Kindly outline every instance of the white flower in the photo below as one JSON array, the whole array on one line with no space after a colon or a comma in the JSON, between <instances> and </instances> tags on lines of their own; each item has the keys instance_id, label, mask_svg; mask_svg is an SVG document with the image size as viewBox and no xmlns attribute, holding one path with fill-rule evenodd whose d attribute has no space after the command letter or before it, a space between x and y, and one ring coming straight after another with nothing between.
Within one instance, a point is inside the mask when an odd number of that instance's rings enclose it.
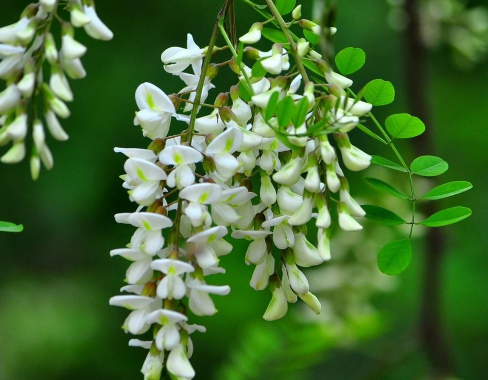
<instances>
[{"instance_id":1,"label":"white flower","mask_svg":"<svg viewBox=\"0 0 488 380\"><path fill-rule=\"evenodd\" d=\"M317 237L318 241L317 248L318 248L318 252L323 261L327 261L331 259L330 240L328 231L321 228L319 228L318 231Z\"/></svg>"},{"instance_id":2,"label":"white flower","mask_svg":"<svg viewBox=\"0 0 488 380\"><path fill-rule=\"evenodd\" d=\"M313 195L305 191L302 204L298 208L289 219L288 222L291 225L303 225L307 223L311 219L312 215L313 205L314 207L313 200Z\"/></svg>"},{"instance_id":3,"label":"white flower","mask_svg":"<svg viewBox=\"0 0 488 380\"><path fill-rule=\"evenodd\" d=\"M10 84L4 91L0 92L0 115L8 111L17 106L21 99L21 94L18 88L15 84Z\"/></svg>"},{"instance_id":4,"label":"white flower","mask_svg":"<svg viewBox=\"0 0 488 380\"><path fill-rule=\"evenodd\" d=\"M91 20L83 11L81 7L78 3L74 2L70 4L70 20L72 25L77 28L82 27L91 22ZM54 1L50 0L48 1L52 2Z\"/></svg>"},{"instance_id":5,"label":"white flower","mask_svg":"<svg viewBox=\"0 0 488 380\"><path fill-rule=\"evenodd\" d=\"M332 71L329 71L325 73L325 77L328 83L331 84L336 85L344 89L349 87L352 86L353 82L352 80L346 77Z\"/></svg>"},{"instance_id":6,"label":"white flower","mask_svg":"<svg viewBox=\"0 0 488 380\"><path fill-rule=\"evenodd\" d=\"M352 145L348 146L350 147L345 146L341 147L341 151L343 160L345 165L349 170L354 171L360 171L365 169L370 166L371 161L372 157L358 148Z\"/></svg>"},{"instance_id":7,"label":"white flower","mask_svg":"<svg viewBox=\"0 0 488 380\"><path fill-rule=\"evenodd\" d=\"M145 83L140 85L136 91L136 101L140 111L136 113L135 125L140 125L144 130L144 134L152 139L159 138L165 138L168 133L172 115L175 113L175 107L169 98L162 90L150 83Z\"/></svg>"},{"instance_id":8,"label":"white flower","mask_svg":"<svg viewBox=\"0 0 488 380\"><path fill-rule=\"evenodd\" d=\"M27 133L27 129L28 129L27 123L28 119L26 114L22 114L18 116L17 116L13 122L8 126L7 130L7 134L9 138L15 141L22 141L24 140Z\"/></svg>"},{"instance_id":9,"label":"white flower","mask_svg":"<svg viewBox=\"0 0 488 380\"><path fill-rule=\"evenodd\" d=\"M86 46L85 46L77 41L69 34L65 34L62 38L61 53L64 59L70 61L81 58L85 54L87 50Z\"/></svg>"},{"instance_id":10,"label":"white flower","mask_svg":"<svg viewBox=\"0 0 488 380\"><path fill-rule=\"evenodd\" d=\"M148 206L152 204L155 200L157 195L160 190L160 181L165 180L167 177L166 173L158 166L148 161L138 158L130 158L124 163L124 168L127 174L124 178L125 182L130 190L129 193L132 199L141 205Z\"/></svg>"},{"instance_id":11,"label":"white flower","mask_svg":"<svg viewBox=\"0 0 488 380\"><path fill-rule=\"evenodd\" d=\"M273 180L278 183L285 185L291 186L297 182L299 178L301 173L302 163L303 163L301 157L298 156L293 158L286 164L277 172L273 176Z\"/></svg>"},{"instance_id":12,"label":"white flower","mask_svg":"<svg viewBox=\"0 0 488 380\"><path fill-rule=\"evenodd\" d=\"M363 227L354 219L351 216L347 207L344 203L339 203L338 208L339 225L343 230L348 231L357 231L362 230Z\"/></svg>"},{"instance_id":13,"label":"white flower","mask_svg":"<svg viewBox=\"0 0 488 380\"><path fill-rule=\"evenodd\" d=\"M264 290L268 286L269 278L275 271L275 260L272 254L267 254L264 261L256 266L254 271L250 282L250 286L256 290Z\"/></svg>"},{"instance_id":14,"label":"white flower","mask_svg":"<svg viewBox=\"0 0 488 380\"><path fill-rule=\"evenodd\" d=\"M180 344L180 336L178 323L187 321L188 319L185 315L171 310L159 309L149 314L146 319L146 322L152 324L156 323L162 325L162 327L156 335L155 340L156 346L160 351L167 350L173 350Z\"/></svg>"},{"instance_id":15,"label":"white flower","mask_svg":"<svg viewBox=\"0 0 488 380\"><path fill-rule=\"evenodd\" d=\"M24 142L17 142L12 145L12 147L0 158L1 162L8 164L12 164L17 163L23 160L25 156L26 151L25 150L25 146Z\"/></svg>"},{"instance_id":16,"label":"white flower","mask_svg":"<svg viewBox=\"0 0 488 380\"><path fill-rule=\"evenodd\" d=\"M191 64L195 73L200 72L202 64L202 59L205 50L198 47L195 43L191 34L187 34L187 49L178 47L172 47L167 49L162 53L161 60L165 65L164 67L167 72L175 74L184 71Z\"/></svg>"},{"instance_id":17,"label":"white flower","mask_svg":"<svg viewBox=\"0 0 488 380\"><path fill-rule=\"evenodd\" d=\"M226 295L230 293L230 286L214 286L208 285L202 280L196 278L188 281L186 286L190 289L189 300L189 305L190 309L194 314L198 316L202 316L206 315L209 316L214 315L217 311L213 302L208 293L219 295Z\"/></svg>"},{"instance_id":18,"label":"white flower","mask_svg":"<svg viewBox=\"0 0 488 380\"><path fill-rule=\"evenodd\" d=\"M263 228L274 226L273 233L273 241L276 247L280 249L285 249L289 247L293 247L295 243L295 237L292 228L288 225L287 220L291 217L287 216L279 216L266 221L262 225Z\"/></svg>"},{"instance_id":19,"label":"white flower","mask_svg":"<svg viewBox=\"0 0 488 380\"><path fill-rule=\"evenodd\" d=\"M95 39L103 40L107 41L113 39L113 34L111 30L102 22L98 16L94 7L95 6L85 5L84 10L85 15L90 19L90 23L84 26L85 32L91 37Z\"/></svg>"},{"instance_id":20,"label":"white flower","mask_svg":"<svg viewBox=\"0 0 488 380\"><path fill-rule=\"evenodd\" d=\"M261 202L267 206L269 207L276 202L277 198L277 194L269 176L268 176L264 173L261 177L261 183L260 194Z\"/></svg>"},{"instance_id":21,"label":"white flower","mask_svg":"<svg viewBox=\"0 0 488 380\"><path fill-rule=\"evenodd\" d=\"M0 28L0 42L6 44L15 44L18 38L17 33L24 31L28 26L30 22L29 18L23 17L17 22L13 24Z\"/></svg>"},{"instance_id":22,"label":"white flower","mask_svg":"<svg viewBox=\"0 0 488 380\"><path fill-rule=\"evenodd\" d=\"M361 217L363 217L366 213L361 207L351 196L348 190L344 188L341 188L340 193L340 201L346 204L352 216Z\"/></svg>"},{"instance_id":23,"label":"white flower","mask_svg":"<svg viewBox=\"0 0 488 380\"><path fill-rule=\"evenodd\" d=\"M180 189L189 186L194 183L195 179L194 170L190 165L199 162L203 159L203 155L192 147L180 145L174 145L165 148L159 155L159 159L163 164L175 166L175 169L168 175L167 184L170 187L176 187Z\"/></svg>"},{"instance_id":24,"label":"white flower","mask_svg":"<svg viewBox=\"0 0 488 380\"><path fill-rule=\"evenodd\" d=\"M239 168L239 161L231 154L239 149L243 140L243 133L238 127L231 127L215 138L208 146L205 153L214 159L216 165L217 173L226 180L236 174Z\"/></svg>"},{"instance_id":25,"label":"white flower","mask_svg":"<svg viewBox=\"0 0 488 380\"><path fill-rule=\"evenodd\" d=\"M190 220L193 226L200 226L204 221L208 212L204 205L212 204L219 201L222 194L222 190L221 187L215 184L207 183L202 183L200 184L195 184L187 187L180 191L179 196L182 199L189 201L189 203L185 209L185 213Z\"/></svg>"},{"instance_id":26,"label":"white flower","mask_svg":"<svg viewBox=\"0 0 488 380\"><path fill-rule=\"evenodd\" d=\"M286 315L288 308L288 304L282 289L281 287L276 287L272 293L272 298L263 317L266 321L273 321L281 318Z\"/></svg>"},{"instance_id":27,"label":"white flower","mask_svg":"<svg viewBox=\"0 0 488 380\"><path fill-rule=\"evenodd\" d=\"M317 248L307 240L306 236L302 233L295 234L295 244L293 248L293 256L296 264L302 267L308 267L315 266L320 264L325 260L321 257Z\"/></svg>"},{"instance_id":28,"label":"white flower","mask_svg":"<svg viewBox=\"0 0 488 380\"><path fill-rule=\"evenodd\" d=\"M127 309L132 311L124 322L124 329L132 334L137 335L142 334L148 331L151 325L147 321L147 316L153 311L157 309L161 302L160 300L149 297L136 295L123 295L121 296L115 296L110 299L109 304L113 306L125 307Z\"/></svg>"},{"instance_id":29,"label":"white flower","mask_svg":"<svg viewBox=\"0 0 488 380\"><path fill-rule=\"evenodd\" d=\"M287 51L279 44L274 44L271 52L263 53L260 54L261 57L268 57L261 61L262 67L271 74L275 75L279 75L283 70L288 70L290 67Z\"/></svg>"},{"instance_id":30,"label":"white flower","mask_svg":"<svg viewBox=\"0 0 488 380\"><path fill-rule=\"evenodd\" d=\"M188 359L187 354L182 344L180 344L171 351L168 357L166 365L169 372L178 378L191 379L195 376L195 372Z\"/></svg>"},{"instance_id":31,"label":"white flower","mask_svg":"<svg viewBox=\"0 0 488 380\"><path fill-rule=\"evenodd\" d=\"M291 215L298 209L301 204L303 200L302 196L292 191L292 189L288 186L281 186L277 193L277 201L279 206L282 213Z\"/></svg>"},{"instance_id":32,"label":"white flower","mask_svg":"<svg viewBox=\"0 0 488 380\"><path fill-rule=\"evenodd\" d=\"M303 273L298 268L295 264L290 264L285 261L285 265L288 276L290 286L294 292L300 295L306 294L309 290L309 284L307 279Z\"/></svg>"},{"instance_id":33,"label":"white flower","mask_svg":"<svg viewBox=\"0 0 488 380\"><path fill-rule=\"evenodd\" d=\"M306 292L308 293L302 295L298 295L307 305L314 313L319 314L320 314L321 310L321 305L317 297L310 292Z\"/></svg>"},{"instance_id":34,"label":"white flower","mask_svg":"<svg viewBox=\"0 0 488 380\"><path fill-rule=\"evenodd\" d=\"M238 39L243 43L248 44L253 44L258 42L261 38L261 32L264 26L260 23L254 23L250 29L250 31Z\"/></svg>"},{"instance_id":35,"label":"white flower","mask_svg":"<svg viewBox=\"0 0 488 380\"><path fill-rule=\"evenodd\" d=\"M191 91L188 101L194 102L196 97L196 91L200 78L200 70L194 74L182 73L177 74L180 78L187 85L179 92L182 93ZM211 79L207 76L205 79L204 84L202 90L200 102L204 103L209 95L209 91L216 87L211 83ZM187 112L193 110L193 104L187 102L184 108L184 112Z\"/></svg>"}]
</instances>

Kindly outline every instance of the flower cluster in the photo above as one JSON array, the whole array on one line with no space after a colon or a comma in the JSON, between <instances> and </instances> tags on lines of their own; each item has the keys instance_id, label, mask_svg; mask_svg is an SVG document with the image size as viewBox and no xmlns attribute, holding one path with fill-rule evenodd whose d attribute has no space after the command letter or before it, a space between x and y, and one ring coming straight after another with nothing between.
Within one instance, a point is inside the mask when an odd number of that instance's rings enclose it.
<instances>
[{"instance_id":1,"label":"flower cluster","mask_svg":"<svg viewBox=\"0 0 488 380\"><path fill-rule=\"evenodd\" d=\"M96 14L94 0L70 0L68 6L71 21L63 21L57 12L61 5L59 0L41 0L28 6L23 12L19 21L14 24L0 28L0 78L6 81L6 89L0 92L0 146L12 143L11 147L0 159L4 163L11 164L21 162L26 155L26 137L30 129L33 137L33 146L30 160L32 177L38 179L42 162L47 169L53 168L53 157L46 141L45 126L55 140L64 141L68 139L68 135L63 129L58 119L70 117L70 111L65 102L72 102L73 96L67 77L74 79L84 78L87 74L80 59L88 49L74 38L74 28L83 27L88 35L98 40L109 40L113 37L112 33ZM59 21L61 29L61 46L58 52L55 39L51 32L52 25L55 20ZM45 83L43 75L45 60L50 65L50 81Z\"/></svg>"},{"instance_id":2,"label":"flower cluster","mask_svg":"<svg viewBox=\"0 0 488 380\"><path fill-rule=\"evenodd\" d=\"M353 198L342 167L357 172L370 166L371 157L350 143L348 134L371 109L371 105L348 96L347 88L353 84L351 80L333 71L306 39L299 39L295 46L275 43L269 52L242 46L243 57L237 55L224 29L219 29L229 45L218 49L213 42L207 48L200 48L189 34L186 48L172 47L164 51L161 57L166 71L181 78L185 85L180 92L168 95L153 84L144 83L136 91L137 113L134 121L152 141L147 149L119 148L114 150L127 156L122 177L131 201L139 205L134 213L116 214L116 222L132 225L137 228L126 248L113 250L111 254L131 261L123 290L133 294L113 297L109 303L132 310L122 327L133 335L145 334L152 327L152 338L145 341L131 339L130 344L150 350L142 370L146 379L159 379L164 368L172 378L192 379L194 372L188 360L193 350L190 333L205 330L202 326L188 325L189 311L198 316L212 316L217 311L209 294L227 295L230 287L207 285L206 276L226 272L219 266L220 257L231 252L234 247L223 238L229 233L233 239L250 241L244 261L256 266L250 284L256 290L269 289L273 296L263 318L270 321L284 317L290 304L300 299L314 312L319 313L321 306L316 296L310 292L309 283L301 268L316 266L331 258L330 241L334 223L347 232L363 229L354 217L364 216L365 212ZM205 103L213 86L212 81L226 65L237 75L236 85L217 95L213 105ZM263 25L257 22L240 40L243 45L257 43L261 38ZM311 21L302 19L298 7L293 13L294 23L311 32L321 34L321 28ZM306 71L299 69L302 58L312 63L323 79L316 83L309 80ZM227 48L231 50L233 57L218 64L210 64L211 57ZM307 230L315 230L313 239ZM243 59L252 63L252 67L246 65ZM206 108L211 112L199 114Z\"/></svg>"}]
</instances>

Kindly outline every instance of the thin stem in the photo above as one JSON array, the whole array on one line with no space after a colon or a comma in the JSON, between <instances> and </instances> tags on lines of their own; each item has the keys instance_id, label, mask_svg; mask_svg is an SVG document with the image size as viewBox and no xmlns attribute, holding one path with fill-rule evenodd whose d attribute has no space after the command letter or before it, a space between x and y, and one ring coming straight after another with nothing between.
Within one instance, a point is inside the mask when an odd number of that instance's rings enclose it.
<instances>
[{"instance_id":1,"label":"thin stem","mask_svg":"<svg viewBox=\"0 0 488 380\"><path fill-rule=\"evenodd\" d=\"M299 56L295 42L285 22L276 6L272 0L265 0L273 15L276 19L281 29L285 35L289 43L290 47L290 51L294 58L299 71L302 77L305 82L309 82L309 78L300 56Z\"/></svg>"}]
</instances>

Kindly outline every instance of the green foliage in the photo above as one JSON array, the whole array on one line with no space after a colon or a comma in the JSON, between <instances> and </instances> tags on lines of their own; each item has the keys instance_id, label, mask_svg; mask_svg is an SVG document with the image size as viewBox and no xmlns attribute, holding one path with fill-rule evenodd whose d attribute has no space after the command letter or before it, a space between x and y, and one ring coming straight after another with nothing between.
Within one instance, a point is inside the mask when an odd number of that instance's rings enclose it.
<instances>
[{"instance_id":1,"label":"green foliage","mask_svg":"<svg viewBox=\"0 0 488 380\"><path fill-rule=\"evenodd\" d=\"M291 121L294 113L294 104L293 100L290 96L286 96L277 106L277 117L279 128L283 129L287 127Z\"/></svg>"},{"instance_id":2,"label":"green foliage","mask_svg":"<svg viewBox=\"0 0 488 380\"><path fill-rule=\"evenodd\" d=\"M421 176L428 176L426 177L436 176L440 175L447 171L449 167L447 163L439 157L433 156L422 156L415 159L412 163L410 167L412 173Z\"/></svg>"},{"instance_id":3,"label":"green foliage","mask_svg":"<svg viewBox=\"0 0 488 380\"><path fill-rule=\"evenodd\" d=\"M395 90L393 85L391 82L380 79L376 79L371 81L366 85L365 90L364 96L366 100L374 106L381 106L389 104L393 102L395 98Z\"/></svg>"},{"instance_id":4,"label":"green foliage","mask_svg":"<svg viewBox=\"0 0 488 380\"><path fill-rule=\"evenodd\" d=\"M303 32L305 38L313 45L315 45L319 43L320 39L320 37L314 33L308 30L304 29Z\"/></svg>"},{"instance_id":5,"label":"green foliage","mask_svg":"<svg viewBox=\"0 0 488 380\"><path fill-rule=\"evenodd\" d=\"M23 225L17 225L13 223L0 221L0 232L10 232L17 233L22 232L24 228Z\"/></svg>"},{"instance_id":6,"label":"green foliage","mask_svg":"<svg viewBox=\"0 0 488 380\"><path fill-rule=\"evenodd\" d=\"M373 154L371 162L376 165L388 168L394 170L406 173L409 172L405 168L399 165L394 162L380 156L374 155Z\"/></svg>"},{"instance_id":7,"label":"green foliage","mask_svg":"<svg viewBox=\"0 0 488 380\"><path fill-rule=\"evenodd\" d=\"M405 221L399 216L393 212L384 208L378 206L372 205L363 205L361 206L366 213L365 218L385 225L394 226L405 224Z\"/></svg>"},{"instance_id":8,"label":"green foliage","mask_svg":"<svg viewBox=\"0 0 488 380\"><path fill-rule=\"evenodd\" d=\"M364 179L371 185L376 188L393 196L404 200L408 200L409 198L405 195L402 192L391 185L379 179L368 177Z\"/></svg>"},{"instance_id":9,"label":"green foliage","mask_svg":"<svg viewBox=\"0 0 488 380\"><path fill-rule=\"evenodd\" d=\"M465 192L469 190L473 187L471 183L466 181L454 181L436 187L425 194L421 199L428 200L437 200L449 197Z\"/></svg>"},{"instance_id":10,"label":"green foliage","mask_svg":"<svg viewBox=\"0 0 488 380\"><path fill-rule=\"evenodd\" d=\"M246 82L244 81L240 81L238 86L239 94L240 98L244 100L245 101L250 101L251 99L251 93L249 88Z\"/></svg>"},{"instance_id":11,"label":"green foliage","mask_svg":"<svg viewBox=\"0 0 488 380\"><path fill-rule=\"evenodd\" d=\"M378 266L381 272L388 275L399 275L408 267L412 258L412 249L410 239L402 239L393 241L385 245L378 254L377 259Z\"/></svg>"},{"instance_id":12,"label":"green foliage","mask_svg":"<svg viewBox=\"0 0 488 380\"><path fill-rule=\"evenodd\" d=\"M291 13L296 6L296 0L276 0L276 6L281 15L285 15Z\"/></svg>"},{"instance_id":13,"label":"green foliage","mask_svg":"<svg viewBox=\"0 0 488 380\"><path fill-rule=\"evenodd\" d=\"M405 113L391 115L387 118L385 124L387 130L393 138L410 138L418 136L425 131L425 126L423 122L418 118Z\"/></svg>"},{"instance_id":14,"label":"green foliage","mask_svg":"<svg viewBox=\"0 0 488 380\"><path fill-rule=\"evenodd\" d=\"M263 28L262 33L263 36L267 39L274 43L277 43L284 44L288 43L287 39L283 32L279 30L268 28Z\"/></svg>"},{"instance_id":15,"label":"green foliage","mask_svg":"<svg viewBox=\"0 0 488 380\"><path fill-rule=\"evenodd\" d=\"M434 214L429 217L420 224L429 227L439 227L448 225L456 223L465 219L471 216L472 212L469 208L458 206L446 209L445 209Z\"/></svg>"},{"instance_id":16,"label":"green foliage","mask_svg":"<svg viewBox=\"0 0 488 380\"><path fill-rule=\"evenodd\" d=\"M262 79L267 73L267 72L263 67L260 61L258 61L253 65L252 70L252 77L258 79Z\"/></svg>"},{"instance_id":17,"label":"green foliage","mask_svg":"<svg viewBox=\"0 0 488 380\"><path fill-rule=\"evenodd\" d=\"M271 96L265 111L265 120L268 121L273 117L276 112L276 110L279 100L279 94L278 92L274 92Z\"/></svg>"},{"instance_id":18,"label":"green foliage","mask_svg":"<svg viewBox=\"0 0 488 380\"><path fill-rule=\"evenodd\" d=\"M309 102L307 97L303 97L297 104L294 109L294 112L292 120L293 120L293 124L298 128L300 126L305 122L307 113L308 112Z\"/></svg>"},{"instance_id":19,"label":"green foliage","mask_svg":"<svg viewBox=\"0 0 488 380\"><path fill-rule=\"evenodd\" d=\"M361 69L365 63L366 57L365 53L362 49L358 48L349 47L342 50L336 55L335 59L336 65L339 70L342 74L347 75L354 73Z\"/></svg>"}]
</instances>

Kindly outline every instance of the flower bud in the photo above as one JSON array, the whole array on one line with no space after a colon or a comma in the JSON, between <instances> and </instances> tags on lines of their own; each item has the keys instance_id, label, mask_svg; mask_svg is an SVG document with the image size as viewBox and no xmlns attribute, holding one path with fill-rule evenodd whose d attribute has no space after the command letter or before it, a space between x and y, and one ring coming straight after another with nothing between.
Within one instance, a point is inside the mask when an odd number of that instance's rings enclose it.
<instances>
[{"instance_id":1,"label":"flower bud","mask_svg":"<svg viewBox=\"0 0 488 380\"><path fill-rule=\"evenodd\" d=\"M47 33L45 38L45 42L44 46L45 50L45 54L46 58L51 65L55 64L58 60L58 53L53 35L51 33Z\"/></svg>"},{"instance_id":2,"label":"flower bud","mask_svg":"<svg viewBox=\"0 0 488 380\"><path fill-rule=\"evenodd\" d=\"M75 1L71 1L70 4L70 20L72 25L77 28L82 27L90 23L91 21L89 17L84 13L80 5Z\"/></svg>"},{"instance_id":3,"label":"flower bud","mask_svg":"<svg viewBox=\"0 0 488 380\"><path fill-rule=\"evenodd\" d=\"M336 172L335 163L326 165L326 181L327 185L331 192L336 193L340 188L340 181L336 173Z\"/></svg>"},{"instance_id":4,"label":"flower bud","mask_svg":"<svg viewBox=\"0 0 488 380\"><path fill-rule=\"evenodd\" d=\"M41 161L37 153L38 152L34 150L31 156L30 160L30 164L31 176L34 181L36 181L39 177L41 165Z\"/></svg>"},{"instance_id":5,"label":"flower bud","mask_svg":"<svg viewBox=\"0 0 488 380\"><path fill-rule=\"evenodd\" d=\"M25 156L25 146L24 142L17 142L12 145L12 147L1 157L0 161L6 164L13 164L22 161Z\"/></svg>"},{"instance_id":6,"label":"flower bud","mask_svg":"<svg viewBox=\"0 0 488 380\"><path fill-rule=\"evenodd\" d=\"M351 196L349 192L349 186L346 179L343 177L340 178L341 183L340 196L340 201L347 205L351 215L358 217L362 217L367 214L361 207Z\"/></svg>"},{"instance_id":7,"label":"flower bud","mask_svg":"<svg viewBox=\"0 0 488 380\"><path fill-rule=\"evenodd\" d=\"M300 176L301 172L302 160L300 157L293 158L277 172L273 174L274 181L280 184L286 185L290 186L295 184L298 180Z\"/></svg>"},{"instance_id":8,"label":"flower bud","mask_svg":"<svg viewBox=\"0 0 488 380\"><path fill-rule=\"evenodd\" d=\"M277 196L276 191L273 185L269 176L262 169L261 172L261 183L260 194L261 202L267 206L268 207L269 207L276 202Z\"/></svg>"},{"instance_id":9,"label":"flower bud","mask_svg":"<svg viewBox=\"0 0 488 380\"><path fill-rule=\"evenodd\" d=\"M329 230L320 228L319 227L317 236L318 242L317 247L319 255L323 261L327 261L331 259L330 242L330 234Z\"/></svg>"},{"instance_id":10,"label":"flower bud","mask_svg":"<svg viewBox=\"0 0 488 380\"><path fill-rule=\"evenodd\" d=\"M317 297L310 292L305 293L307 294L302 295L298 295L307 305L315 314L320 314L321 310L321 305Z\"/></svg>"},{"instance_id":11,"label":"flower bud","mask_svg":"<svg viewBox=\"0 0 488 380\"><path fill-rule=\"evenodd\" d=\"M40 0L40 3L44 10L49 13L53 11L56 4L56 0Z\"/></svg>"},{"instance_id":12,"label":"flower bud","mask_svg":"<svg viewBox=\"0 0 488 380\"><path fill-rule=\"evenodd\" d=\"M221 119L226 123L231 123L229 122L233 121L237 122L237 118L236 116L231 109L232 108L226 107L221 107L219 110L219 114Z\"/></svg>"},{"instance_id":13,"label":"flower bud","mask_svg":"<svg viewBox=\"0 0 488 380\"><path fill-rule=\"evenodd\" d=\"M311 21L306 19L303 19L298 22L298 23L301 27L312 32L317 35L320 36L322 33L320 25L317 24Z\"/></svg>"},{"instance_id":14,"label":"flower bud","mask_svg":"<svg viewBox=\"0 0 488 380\"><path fill-rule=\"evenodd\" d=\"M303 273L298 268L295 264L290 264L285 262L287 272L290 286L298 295L302 295L306 294L309 290L309 284L307 279Z\"/></svg>"},{"instance_id":15,"label":"flower bud","mask_svg":"<svg viewBox=\"0 0 488 380\"><path fill-rule=\"evenodd\" d=\"M316 227L326 229L330 227L331 223L331 218L326 198L325 198L324 194L317 194L315 198L315 200L317 207L319 211L316 222Z\"/></svg>"},{"instance_id":16,"label":"flower bud","mask_svg":"<svg viewBox=\"0 0 488 380\"><path fill-rule=\"evenodd\" d=\"M302 267L308 267L315 266L321 264L324 260L320 256L317 248L307 240L305 234L301 233L295 235L295 244L293 248L293 254L296 264Z\"/></svg>"},{"instance_id":17,"label":"flower bud","mask_svg":"<svg viewBox=\"0 0 488 380\"><path fill-rule=\"evenodd\" d=\"M24 140L27 133L28 128L27 124L28 118L26 114L22 114L18 116L17 116L13 122L9 125L7 129L7 133L8 137L14 141L22 141Z\"/></svg>"},{"instance_id":18,"label":"flower bud","mask_svg":"<svg viewBox=\"0 0 488 380\"><path fill-rule=\"evenodd\" d=\"M219 66L213 63L209 65L209 66L206 73L206 76L212 80L216 78L219 72Z\"/></svg>"},{"instance_id":19,"label":"flower bud","mask_svg":"<svg viewBox=\"0 0 488 380\"><path fill-rule=\"evenodd\" d=\"M297 8L296 6L292 12L292 16L294 20L296 20L300 19L302 15L301 11L302 5L298 5Z\"/></svg>"},{"instance_id":20,"label":"flower bud","mask_svg":"<svg viewBox=\"0 0 488 380\"><path fill-rule=\"evenodd\" d=\"M52 65L51 70L50 87L54 94L63 100L69 102L73 101L73 93L71 89L68 81L64 73L60 67L56 65Z\"/></svg>"},{"instance_id":21,"label":"flower bud","mask_svg":"<svg viewBox=\"0 0 488 380\"><path fill-rule=\"evenodd\" d=\"M206 156L205 156L203 160L203 167L206 173L212 173L216 171L216 166L214 161L212 157Z\"/></svg>"},{"instance_id":22,"label":"flower bud","mask_svg":"<svg viewBox=\"0 0 488 380\"><path fill-rule=\"evenodd\" d=\"M229 103L229 95L226 93L220 93L216 98L214 104L216 107L220 107L227 106Z\"/></svg>"},{"instance_id":23,"label":"flower bud","mask_svg":"<svg viewBox=\"0 0 488 380\"><path fill-rule=\"evenodd\" d=\"M21 94L19 88L14 84L10 84L4 91L0 92L0 115L8 111L17 106L21 99Z\"/></svg>"},{"instance_id":24,"label":"flower bud","mask_svg":"<svg viewBox=\"0 0 488 380\"><path fill-rule=\"evenodd\" d=\"M258 60L261 58L260 53L260 52L258 49L247 46L244 50L244 54L246 58L253 60Z\"/></svg>"},{"instance_id":25,"label":"flower bud","mask_svg":"<svg viewBox=\"0 0 488 380\"><path fill-rule=\"evenodd\" d=\"M69 136L68 135L64 130L58 120L55 114L52 110L49 110L44 114L47 125L49 131L53 138L59 141L64 141L68 140Z\"/></svg>"},{"instance_id":26,"label":"flower bud","mask_svg":"<svg viewBox=\"0 0 488 380\"><path fill-rule=\"evenodd\" d=\"M85 4L84 9L83 9L86 16L90 19L90 23L86 24L84 27L86 33L91 37L95 39L106 41L113 39L113 33L100 19L97 14L93 3L90 4Z\"/></svg>"}]
</instances>

